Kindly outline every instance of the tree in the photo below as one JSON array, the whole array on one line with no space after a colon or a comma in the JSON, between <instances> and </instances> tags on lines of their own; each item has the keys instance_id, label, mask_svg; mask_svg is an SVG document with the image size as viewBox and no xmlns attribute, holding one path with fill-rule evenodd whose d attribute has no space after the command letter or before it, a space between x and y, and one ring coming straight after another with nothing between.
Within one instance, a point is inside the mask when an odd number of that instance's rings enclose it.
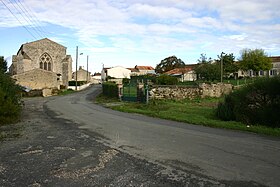
<instances>
[{"instance_id":1,"label":"tree","mask_svg":"<svg viewBox=\"0 0 280 187\"><path fill-rule=\"evenodd\" d=\"M21 107L21 94L20 96L21 87L17 85L13 79L7 74L6 75L7 67L7 63L1 55L0 60L0 126L3 124L14 122L16 120L20 117Z\"/></svg>"},{"instance_id":2,"label":"tree","mask_svg":"<svg viewBox=\"0 0 280 187\"><path fill-rule=\"evenodd\" d=\"M213 62L211 58L207 58L206 54L201 54L200 58L198 60L199 63L198 64L194 69L195 73L196 71L197 77L198 79L210 81L219 80L220 76L220 72L219 63L215 62Z\"/></svg>"},{"instance_id":3,"label":"tree","mask_svg":"<svg viewBox=\"0 0 280 187\"><path fill-rule=\"evenodd\" d=\"M241 51L240 68L245 71L252 70L255 72L257 72L261 70L266 71L264 70L269 70L272 68L272 64L271 60L264 51L263 49L257 49L253 50L249 49L244 49Z\"/></svg>"},{"instance_id":4,"label":"tree","mask_svg":"<svg viewBox=\"0 0 280 187\"><path fill-rule=\"evenodd\" d=\"M3 56L0 56L0 69L1 73L5 73L7 70L7 64L6 59L5 61Z\"/></svg>"},{"instance_id":5,"label":"tree","mask_svg":"<svg viewBox=\"0 0 280 187\"><path fill-rule=\"evenodd\" d=\"M235 62L235 55L234 57L233 53L227 54L221 53L221 55L218 55L218 59L217 61L221 66L221 60L223 63L223 74L228 76L232 73L234 73L238 71L238 67L236 63Z\"/></svg>"},{"instance_id":6,"label":"tree","mask_svg":"<svg viewBox=\"0 0 280 187\"><path fill-rule=\"evenodd\" d=\"M172 56L168 57L163 60L161 60L160 64L157 65L155 69L156 73L160 73L160 74L171 70L176 68L180 68L185 66L185 63L180 59L179 59L175 56Z\"/></svg>"}]
</instances>

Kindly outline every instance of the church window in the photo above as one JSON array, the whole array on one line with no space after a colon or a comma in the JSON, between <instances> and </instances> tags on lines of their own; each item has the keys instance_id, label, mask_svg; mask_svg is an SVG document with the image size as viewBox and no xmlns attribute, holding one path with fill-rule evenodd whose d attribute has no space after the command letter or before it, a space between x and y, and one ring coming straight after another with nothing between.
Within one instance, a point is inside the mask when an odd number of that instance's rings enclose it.
<instances>
[{"instance_id":1,"label":"church window","mask_svg":"<svg viewBox=\"0 0 280 187\"><path fill-rule=\"evenodd\" d=\"M47 53L45 53L41 55L40 60L40 68L48 71L52 71L52 61L51 56Z\"/></svg>"},{"instance_id":2,"label":"church window","mask_svg":"<svg viewBox=\"0 0 280 187\"><path fill-rule=\"evenodd\" d=\"M48 62L48 71L51 71L51 64L52 63Z\"/></svg>"}]
</instances>

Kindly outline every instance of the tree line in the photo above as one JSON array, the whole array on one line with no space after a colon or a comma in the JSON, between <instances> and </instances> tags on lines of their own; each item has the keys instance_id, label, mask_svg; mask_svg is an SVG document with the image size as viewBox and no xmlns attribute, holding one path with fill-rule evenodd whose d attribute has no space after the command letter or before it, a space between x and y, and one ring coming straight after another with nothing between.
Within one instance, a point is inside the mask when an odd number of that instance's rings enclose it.
<instances>
[{"instance_id":1,"label":"tree line","mask_svg":"<svg viewBox=\"0 0 280 187\"><path fill-rule=\"evenodd\" d=\"M272 67L271 59L268 56L263 49L243 49L241 52L241 56L239 60L236 60L235 56L231 53L227 54L222 52L221 54L217 56L217 59L207 58L206 54L202 54L198 60L198 64L195 66L194 70L197 75L198 79L209 81L219 80L224 77L228 77L235 74L239 70L247 71L250 70L257 72L262 70L265 71L270 70ZM180 68L185 67L186 64L180 59L175 56L171 56L164 59L157 65L155 69L156 73L161 74L176 68Z\"/></svg>"}]
</instances>

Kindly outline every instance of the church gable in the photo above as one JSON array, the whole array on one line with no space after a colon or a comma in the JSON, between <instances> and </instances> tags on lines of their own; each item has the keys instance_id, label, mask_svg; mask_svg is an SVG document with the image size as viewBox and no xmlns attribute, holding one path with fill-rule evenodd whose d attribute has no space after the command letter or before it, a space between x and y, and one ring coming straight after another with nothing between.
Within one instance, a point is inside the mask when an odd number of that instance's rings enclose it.
<instances>
[{"instance_id":1,"label":"church gable","mask_svg":"<svg viewBox=\"0 0 280 187\"><path fill-rule=\"evenodd\" d=\"M50 72L51 73L60 74L61 76L60 84L67 87L68 82L71 78L72 68L72 60L71 56L66 54L66 47L55 42L47 38L39 40L30 43L22 44L16 56L13 56L13 65L10 69L13 75L21 74L31 70L37 69ZM27 74L22 75L27 77ZM45 72L41 75L44 76ZM35 72L40 72L39 70Z\"/></svg>"},{"instance_id":2,"label":"church gable","mask_svg":"<svg viewBox=\"0 0 280 187\"><path fill-rule=\"evenodd\" d=\"M45 38L43 39L31 42L25 44L23 45L31 46L38 45L51 46L55 46L61 48L65 48L65 49L67 48L62 45L51 40L47 38Z\"/></svg>"}]
</instances>

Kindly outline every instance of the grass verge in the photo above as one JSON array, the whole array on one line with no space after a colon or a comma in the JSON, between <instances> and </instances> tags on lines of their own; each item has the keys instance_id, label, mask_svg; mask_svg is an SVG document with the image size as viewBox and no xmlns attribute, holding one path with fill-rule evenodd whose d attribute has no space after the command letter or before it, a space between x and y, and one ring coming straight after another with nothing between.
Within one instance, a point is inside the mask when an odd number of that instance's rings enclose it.
<instances>
[{"instance_id":1,"label":"grass verge","mask_svg":"<svg viewBox=\"0 0 280 187\"><path fill-rule=\"evenodd\" d=\"M61 91L57 94L62 96L64 95L67 95L75 92L75 91L71 89L68 89L66 90Z\"/></svg>"},{"instance_id":2,"label":"grass verge","mask_svg":"<svg viewBox=\"0 0 280 187\"><path fill-rule=\"evenodd\" d=\"M112 109L124 112L131 113L137 113L153 117L183 122L193 124L207 126L211 127L228 129L246 131L266 135L276 136L280 137L280 128L271 128L263 126L248 126L240 122L230 121L223 121L217 118L215 114L215 110L219 101L222 99L212 98L189 100L176 101L172 100L152 100L147 104L127 102L121 102L116 99L110 99L100 95L96 100L96 102ZM113 105L109 103L114 103Z\"/></svg>"}]
</instances>

